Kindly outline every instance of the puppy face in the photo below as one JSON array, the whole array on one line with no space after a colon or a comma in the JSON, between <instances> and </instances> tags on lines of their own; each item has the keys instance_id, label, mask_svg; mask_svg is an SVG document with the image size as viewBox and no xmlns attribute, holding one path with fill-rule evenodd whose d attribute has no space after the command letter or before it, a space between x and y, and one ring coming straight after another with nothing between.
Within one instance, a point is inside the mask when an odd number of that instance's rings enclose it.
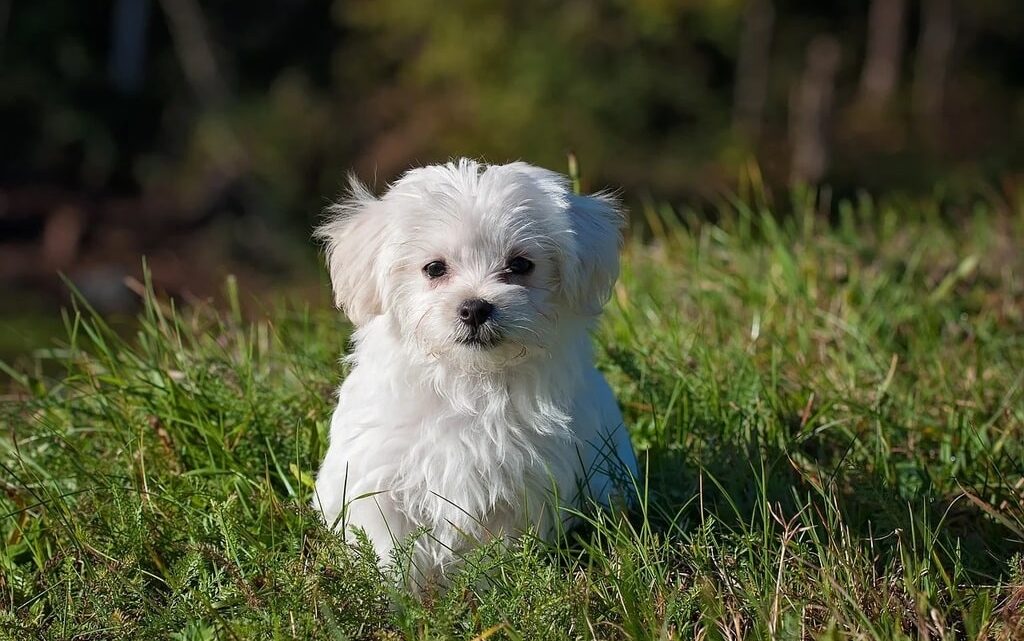
<instances>
[{"instance_id":1,"label":"puppy face","mask_svg":"<svg viewBox=\"0 0 1024 641\"><path fill-rule=\"evenodd\" d=\"M327 242L327 259L337 302L358 327L384 314L392 320L404 341L423 353L441 359L485 366L508 363L549 350L567 316L586 317L597 315L618 273L618 246L622 217L615 203L607 197L574 196L563 176L521 163L491 167L463 159L457 163L411 170L378 199L353 180L351 196L330 209L334 217L317 232Z\"/></svg>"}]
</instances>

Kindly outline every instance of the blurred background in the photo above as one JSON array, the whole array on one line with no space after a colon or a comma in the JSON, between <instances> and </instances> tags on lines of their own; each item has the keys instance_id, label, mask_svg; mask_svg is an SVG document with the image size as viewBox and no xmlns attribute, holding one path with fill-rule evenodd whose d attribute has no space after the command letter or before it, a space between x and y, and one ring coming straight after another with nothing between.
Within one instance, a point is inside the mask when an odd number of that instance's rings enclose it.
<instances>
[{"instance_id":1,"label":"blurred background","mask_svg":"<svg viewBox=\"0 0 1024 641\"><path fill-rule=\"evenodd\" d=\"M1024 11L1018 0L635 0L519 0L510 3L467 0L0 0L0 359L61 332L57 310L68 298L64 275L101 313L130 314L136 309L144 255L157 289L186 303L218 295L229 272L253 296L282 293L328 303L309 232L350 169L379 189L408 166L466 154L494 161L521 159L565 171L568 152L577 154L588 188L621 187L627 203L662 202L708 210L747 180L781 195L793 184L827 185L835 198L864 192L941 199L982 193L1019 204L1024 184Z\"/></svg>"}]
</instances>

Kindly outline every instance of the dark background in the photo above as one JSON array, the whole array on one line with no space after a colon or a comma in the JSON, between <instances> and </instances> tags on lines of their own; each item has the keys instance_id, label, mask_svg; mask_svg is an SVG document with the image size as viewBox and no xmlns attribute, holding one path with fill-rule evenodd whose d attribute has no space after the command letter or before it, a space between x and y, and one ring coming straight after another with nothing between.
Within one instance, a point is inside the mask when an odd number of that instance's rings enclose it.
<instances>
[{"instance_id":1,"label":"dark background","mask_svg":"<svg viewBox=\"0 0 1024 641\"><path fill-rule=\"evenodd\" d=\"M345 171L352 170L378 188L409 166L466 154L494 161L522 159L564 171L569 151L579 157L588 187L618 186L632 205L648 199L708 209L740 185L782 193L793 183L827 184L835 197L896 192L939 201L979 194L1018 206L1024 191L1024 10L1018 0L887 0L824 2L813 0L594 0L490 2L483 0L0 0L0 357L53 333L54 311L67 298L61 272L103 313L131 313L139 298L126 277L139 279L145 255L157 289L187 302L217 295L230 272L254 295L281 292L325 302L309 232L326 200L339 191Z\"/></svg>"}]
</instances>

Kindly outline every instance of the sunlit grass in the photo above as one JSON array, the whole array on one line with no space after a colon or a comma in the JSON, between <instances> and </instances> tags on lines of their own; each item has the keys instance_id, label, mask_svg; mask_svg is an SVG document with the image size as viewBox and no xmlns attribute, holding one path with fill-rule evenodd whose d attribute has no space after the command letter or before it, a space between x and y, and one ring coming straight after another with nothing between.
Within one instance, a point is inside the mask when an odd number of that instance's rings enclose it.
<instances>
[{"instance_id":1,"label":"sunlit grass","mask_svg":"<svg viewBox=\"0 0 1024 641\"><path fill-rule=\"evenodd\" d=\"M322 455L346 332L336 311L280 309L258 323L204 309L176 312L168 301L148 300L136 335L125 341L86 310L66 314L67 342L38 356L47 366L17 372L2 406L0 530L0 630L12 638L631 638L1015 639L1024 636L1024 284L1024 215L981 202L966 212L943 212L929 203L842 203L831 222L801 199L776 218L753 198L720 207L714 225L691 213L649 208L635 213L647 233L626 243L624 271L598 336L600 363L618 394L645 469L639 507L627 522L599 514L553 547L528 539L511 549L479 550L447 589L418 602L391 588L366 545L351 549L322 527L308 508L312 476Z\"/></svg>"}]
</instances>

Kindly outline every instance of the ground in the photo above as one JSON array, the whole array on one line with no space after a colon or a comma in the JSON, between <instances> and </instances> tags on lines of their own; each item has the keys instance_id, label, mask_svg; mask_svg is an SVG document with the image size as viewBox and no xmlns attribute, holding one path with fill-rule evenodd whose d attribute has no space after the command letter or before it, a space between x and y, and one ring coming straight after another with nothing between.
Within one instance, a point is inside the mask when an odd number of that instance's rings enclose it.
<instances>
[{"instance_id":1,"label":"ground","mask_svg":"<svg viewBox=\"0 0 1024 641\"><path fill-rule=\"evenodd\" d=\"M1024 323L1024 213L997 196L961 203L862 198L828 207L808 193L782 204L754 194L699 213L652 206L634 211L636 236L626 241L623 273L596 337L600 364L618 395L645 471L637 510L626 520L600 515L553 546L530 540L471 558L449 588L417 601L391 588L366 545L351 549L322 526L308 507L312 478L322 453L347 330L338 312L283 306L268 310L263 320L244 320L237 311L175 310L173 303L151 296L134 335L122 338L82 306L66 313L67 340L35 354L37 364L6 369L11 381L0 408L0 638L119 638L620 639L1024 639Z\"/></svg>"}]
</instances>

